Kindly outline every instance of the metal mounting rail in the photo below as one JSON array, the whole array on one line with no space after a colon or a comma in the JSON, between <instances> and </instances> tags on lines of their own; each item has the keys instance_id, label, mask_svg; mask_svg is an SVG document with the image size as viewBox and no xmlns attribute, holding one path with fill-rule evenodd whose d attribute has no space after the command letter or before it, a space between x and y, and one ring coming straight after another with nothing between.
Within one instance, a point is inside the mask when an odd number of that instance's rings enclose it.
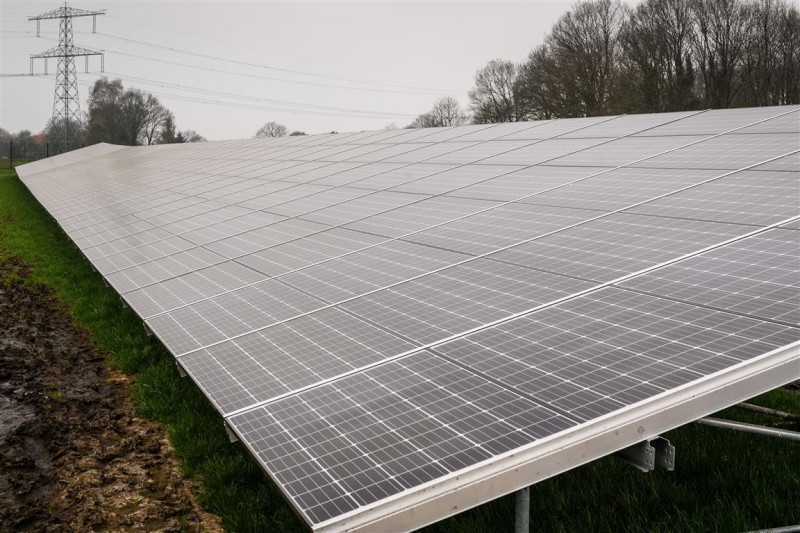
<instances>
[{"instance_id":1,"label":"metal mounting rail","mask_svg":"<svg viewBox=\"0 0 800 533\"><path fill-rule=\"evenodd\" d=\"M776 437L800 442L800 432L766 427L749 423L737 422L708 417L697 420L698 424L744 432L757 434Z\"/></svg>"}]
</instances>

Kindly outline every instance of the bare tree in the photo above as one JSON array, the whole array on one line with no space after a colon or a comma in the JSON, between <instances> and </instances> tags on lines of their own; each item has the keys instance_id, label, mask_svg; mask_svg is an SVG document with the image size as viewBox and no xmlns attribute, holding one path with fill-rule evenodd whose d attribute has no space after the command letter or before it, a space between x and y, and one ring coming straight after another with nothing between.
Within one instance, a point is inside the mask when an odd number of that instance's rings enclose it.
<instances>
[{"instance_id":1,"label":"bare tree","mask_svg":"<svg viewBox=\"0 0 800 533\"><path fill-rule=\"evenodd\" d=\"M146 119L141 135L141 144L151 145L156 143L166 120L172 114L163 106L162 106L157 98L151 94L148 94L145 99L144 104Z\"/></svg>"},{"instance_id":2,"label":"bare tree","mask_svg":"<svg viewBox=\"0 0 800 533\"><path fill-rule=\"evenodd\" d=\"M160 144L171 144L176 142L176 138L178 134L173 114L168 111L161 128L157 142Z\"/></svg>"},{"instance_id":3,"label":"bare tree","mask_svg":"<svg viewBox=\"0 0 800 533\"><path fill-rule=\"evenodd\" d=\"M508 97L501 91L473 90L477 122L498 119L492 114L482 119L481 110L501 108L498 104L514 101L518 119L568 117L616 113L655 112L727 107L790 104L800 103L800 13L797 6L788 0L644 0L632 10L614 0L590 0L578 4L557 22L543 44L532 50L526 62L519 67L515 86ZM481 87L500 85L486 82L487 73L482 71Z\"/></svg>"},{"instance_id":4,"label":"bare tree","mask_svg":"<svg viewBox=\"0 0 800 533\"><path fill-rule=\"evenodd\" d=\"M142 143L152 144L158 137L158 130L163 127L169 114L153 95L137 89L124 90L120 79L111 81L106 78L101 78L95 82L90 92L87 116L87 142L91 144L99 142L106 142L125 145L136 145Z\"/></svg>"},{"instance_id":5,"label":"bare tree","mask_svg":"<svg viewBox=\"0 0 800 533\"><path fill-rule=\"evenodd\" d=\"M194 130L188 129L181 132L181 133L186 142L192 143L197 142L207 142L207 139Z\"/></svg>"},{"instance_id":6,"label":"bare tree","mask_svg":"<svg viewBox=\"0 0 800 533\"><path fill-rule=\"evenodd\" d=\"M269 138L282 137L287 135L287 128L283 125L273 121L271 121L264 124L256 133L254 137L257 138Z\"/></svg>"},{"instance_id":7,"label":"bare tree","mask_svg":"<svg viewBox=\"0 0 800 533\"><path fill-rule=\"evenodd\" d=\"M412 122L405 127L407 129L422 128L433 127L437 127L434 119L430 113L422 113L415 118Z\"/></svg>"},{"instance_id":8,"label":"bare tree","mask_svg":"<svg viewBox=\"0 0 800 533\"><path fill-rule=\"evenodd\" d=\"M8 157L9 153L10 143L12 136L6 129L0 128L0 157Z\"/></svg>"},{"instance_id":9,"label":"bare tree","mask_svg":"<svg viewBox=\"0 0 800 533\"><path fill-rule=\"evenodd\" d=\"M560 94L559 111L560 116L594 116L608 114L613 109L612 97L617 79L619 52L619 33L627 12L626 7L617 0L598 0L591 2L581 2L559 19L546 39L546 43L554 60L553 71L558 78L557 86Z\"/></svg>"},{"instance_id":10,"label":"bare tree","mask_svg":"<svg viewBox=\"0 0 800 533\"><path fill-rule=\"evenodd\" d=\"M383 129L385 131L390 131L398 129L398 127L396 123L394 122L390 122L385 125Z\"/></svg>"},{"instance_id":11,"label":"bare tree","mask_svg":"<svg viewBox=\"0 0 800 533\"><path fill-rule=\"evenodd\" d=\"M800 74L800 18L796 7L787 4L779 0L759 0L745 7L748 15L747 34L743 48L741 73L742 79L742 100L749 105L779 105L793 101L791 96L793 92L797 101L797 85Z\"/></svg>"},{"instance_id":12,"label":"bare tree","mask_svg":"<svg viewBox=\"0 0 800 533\"><path fill-rule=\"evenodd\" d=\"M469 94L474 123L484 123L511 122L523 119L518 99L515 93L518 68L513 62L498 59L491 61L484 67L478 70L475 75L475 85Z\"/></svg>"},{"instance_id":13,"label":"bare tree","mask_svg":"<svg viewBox=\"0 0 800 533\"><path fill-rule=\"evenodd\" d=\"M25 159L32 157L34 150L33 136L30 130L22 130L12 136L13 142L14 158Z\"/></svg>"},{"instance_id":14,"label":"bare tree","mask_svg":"<svg viewBox=\"0 0 800 533\"><path fill-rule=\"evenodd\" d=\"M783 13L779 27L779 33L775 45L779 60L776 68L777 72L775 76L774 101L781 104L800 104L800 11L796 4L789 4L787 8Z\"/></svg>"},{"instance_id":15,"label":"bare tree","mask_svg":"<svg viewBox=\"0 0 800 533\"><path fill-rule=\"evenodd\" d=\"M540 45L531 51L526 61L519 68L514 92L516 96L520 119L525 120L533 119L537 120L554 118L562 114L559 104L563 96L558 86L559 77L556 71L554 59L547 45Z\"/></svg>"},{"instance_id":16,"label":"bare tree","mask_svg":"<svg viewBox=\"0 0 800 533\"><path fill-rule=\"evenodd\" d=\"M128 89L123 94L119 102L120 122L120 136L121 144L129 145L133 146L138 144L148 119L148 111L146 105L146 101L147 97L143 91L136 89Z\"/></svg>"},{"instance_id":17,"label":"bare tree","mask_svg":"<svg viewBox=\"0 0 800 533\"><path fill-rule=\"evenodd\" d=\"M741 0L692 0L690 4L694 15L695 29L693 33L693 46L694 54L701 77L704 104L713 108L727 108L733 104L741 85L741 79L739 75L747 32L748 19L746 9Z\"/></svg>"},{"instance_id":18,"label":"bare tree","mask_svg":"<svg viewBox=\"0 0 800 533\"><path fill-rule=\"evenodd\" d=\"M442 97L435 102L432 109L428 112L418 115L406 128L446 127L463 125L469 122L469 116L467 112L463 110L457 100L452 97ZM392 124L395 127L391 129L396 129L396 125Z\"/></svg>"},{"instance_id":19,"label":"bare tree","mask_svg":"<svg viewBox=\"0 0 800 533\"><path fill-rule=\"evenodd\" d=\"M630 15L620 35L623 52L621 69L624 82L628 88L627 111L644 111L653 112L687 110L696 108L698 104L694 94L695 77L690 48L693 28L692 13L687 0L644 0Z\"/></svg>"},{"instance_id":20,"label":"bare tree","mask_svg":"<svg viewBox=\"0 0 800 533\"><path fill-rule=\"evenodd\" d=\"M432 109L429 113L433 119L437 126L459 126L465 124L469 121L469 115L461 107L458 101L454 98L449 96L441 98L435 102Z\"/></svg>"},{"instance_id":21,"label":"bare tree","mask_svg":"<svg viewBox=\"0 0 800 533\"><path fill-rule=\"evenodd\" d=\"M124 90L120 79L113 80L103 77L95 82L89 92L87 116L87 143L92 144L102 142L107 142L115 144L122 144L120 130L120 120L119 103Z\"/></svg>"}]
</instances>

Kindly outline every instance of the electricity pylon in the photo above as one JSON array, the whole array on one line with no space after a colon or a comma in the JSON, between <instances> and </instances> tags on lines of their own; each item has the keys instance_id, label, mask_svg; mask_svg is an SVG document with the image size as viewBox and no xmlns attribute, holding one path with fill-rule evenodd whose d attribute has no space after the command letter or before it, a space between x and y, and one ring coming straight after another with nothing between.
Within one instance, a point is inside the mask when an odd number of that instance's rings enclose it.
<instances>
[{"instance_id":1,"label":"electricity pylon","mask_svg":"<svg viewBox=\"0 0 800 533\"><path fill-rule=\"evenodd\" d=\"M93 16L93 34L96 30L96 16L105 14L105 10L91 11L69 7L66 2L62 7L27 19L37 21L37 38L40 34L40 21L48 19L60 19L59 46L31 56L31 74L33 74L34 59L45 59L45 74L47 74L47 58L58 58L58 63L51 126L58 136L58 142L64 153L76 147L78 127L81 122L79 97L75 61L76 57L84 56L88 73L89 56L97 55L101 56L101 72L104 72L104 53L74 46L72 18L89 16Z\"/></svg>"}]
</instances>

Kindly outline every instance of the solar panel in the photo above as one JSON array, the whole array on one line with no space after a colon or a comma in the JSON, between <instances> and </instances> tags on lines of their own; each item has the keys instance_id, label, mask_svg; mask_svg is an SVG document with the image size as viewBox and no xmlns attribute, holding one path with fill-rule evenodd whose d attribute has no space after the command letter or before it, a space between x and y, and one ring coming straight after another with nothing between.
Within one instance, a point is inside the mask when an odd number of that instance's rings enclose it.
<instances>
[{"instance_id":1,"label":"solar panel","mask_svg":"<svg viewBox=\"0 0 800 533\"><path fill-rule=\"evenodd\" d=\"M734 311L746 316L786 323L800 326L800 277L796 274L800 260L800 235L790 230L772 229L629 280L620 286L718 309Z\"/></svg>"},{"instance_id":2,"label":"solar panel","mask_svg":"<svg viewBox=\"0 0 800 533\"><path fill-rule=\"evenodd\" d=\"M97 269L173 355L313 530L411 530L631 445L800 376L800 238L798 110L796 106L560 120L142 147L95 146L17 168L22 180Z\"/></svg>"}]
</instances>

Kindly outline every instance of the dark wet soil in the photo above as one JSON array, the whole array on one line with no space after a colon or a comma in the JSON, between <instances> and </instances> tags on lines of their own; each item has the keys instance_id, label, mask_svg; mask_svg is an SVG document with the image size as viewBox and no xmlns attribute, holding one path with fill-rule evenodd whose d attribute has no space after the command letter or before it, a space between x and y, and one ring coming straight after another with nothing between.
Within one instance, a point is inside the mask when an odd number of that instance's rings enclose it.
<instances>
[{"instance_id":1,"label":"dark wet soil","mask_svg":"<svg viewBox=\"0 0 800 533\"><path fill-rule=\"evenodd\" d=\"M91 346L87 334L74 326L48 289L26 281L29 271L20 261L0 259L0 531L81 531L222 531L217 518L200 510L193 495L191 482L181 479L166 435L156 424L136 417L128 392L128 377L108 370L103 354Z\"/></svg>"}]
</instances>

